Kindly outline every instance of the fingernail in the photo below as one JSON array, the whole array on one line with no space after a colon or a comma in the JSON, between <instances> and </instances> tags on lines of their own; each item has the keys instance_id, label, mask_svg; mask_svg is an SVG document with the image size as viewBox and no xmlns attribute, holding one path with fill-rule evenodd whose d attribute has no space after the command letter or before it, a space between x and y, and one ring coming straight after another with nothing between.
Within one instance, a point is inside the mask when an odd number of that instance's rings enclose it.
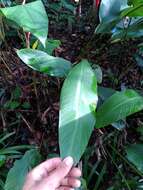
<instances>
[{"instance_id":1,"label":"fingernail","mask_svg":"<svg viewBox=\"0 0 143 190\"><path fill-rule=\"evenodd\" d=\"M73 164L73 158L71 156L69 156L67 157L62 161L68 166L72 166Z\"/></svg>"}]
</instances>

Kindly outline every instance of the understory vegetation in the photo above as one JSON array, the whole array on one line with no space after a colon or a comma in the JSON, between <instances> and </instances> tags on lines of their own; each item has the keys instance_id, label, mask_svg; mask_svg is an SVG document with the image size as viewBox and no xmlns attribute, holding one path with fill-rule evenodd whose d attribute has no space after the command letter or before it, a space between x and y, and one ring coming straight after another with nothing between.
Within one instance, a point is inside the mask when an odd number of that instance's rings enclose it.
<instances>
[{"instance_id":1,"label":"understory vegetation","mask_svg":"<svg viewBox=\"0 0 143 190\"><path fill-rule=\"evenodd\" d=\"M63 158L67 156L72 156L76 165L81 168L82 172L81 182L82 186L77 190L143 190L143 37L143 0L53 0L0 0L0 190L21 190L26 176L29 170L44 160L52 157L59 156Z\"/></svg>"}]
</instances>

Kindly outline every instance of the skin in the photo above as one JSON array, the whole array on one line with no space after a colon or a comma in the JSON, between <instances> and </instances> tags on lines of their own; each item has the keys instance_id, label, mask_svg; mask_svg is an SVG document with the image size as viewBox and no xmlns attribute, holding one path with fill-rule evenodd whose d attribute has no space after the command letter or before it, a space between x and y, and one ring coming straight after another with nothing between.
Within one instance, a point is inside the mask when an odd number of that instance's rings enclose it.
<instances>
[{"instance_id":1,"label":"skin","mask_svg":"<svg viewBox=\"0 0 143 190\"><path fill-rule=\"evenodd\" d=\"M76 188L80 187L80 180L78 179L81 175L81 171L78 168L74 167L73 166L73 159L70 157L68 157L63 160L60 158L56 158L50 159L42 163L31 171L27 176L26 179L23 189L24 190L74 190L74 188Z\"/></svg>"}]
</instances>

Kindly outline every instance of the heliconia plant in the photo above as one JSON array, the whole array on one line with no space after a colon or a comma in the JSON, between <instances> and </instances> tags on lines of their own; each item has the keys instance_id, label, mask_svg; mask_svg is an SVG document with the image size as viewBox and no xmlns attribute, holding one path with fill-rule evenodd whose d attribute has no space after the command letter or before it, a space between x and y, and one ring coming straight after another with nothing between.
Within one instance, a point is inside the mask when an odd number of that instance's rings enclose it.
<instances>
[{"instance_id":1,"label":"heliconia plant","mask_svg":"<svg viewBox=\"0 0 143 190\"><path fill-rule=\"evenodd\" d=\"M27 48L23 49L17 50L17 54L24 63L31 68L42 73L55 77L64 77L65 79L61 91L59 118L59 139L60 153L61 157L69 156L69 155L73 157L75 164L77 164L81 158L89 141L91 135L94 128L102 128L110 125L111 124L143 109L143 97L133 90L129 89L119 92L115 92L109 97L99 106L98 101L100 97L97 78L96 74L88 60L84 59L73 65L68 61L62 58L52 56L43 50ZM34 2L7 8L1 8L0 11L6 18L14 22L26 32L30 32L32 34L40 41L44 48L45 47L48 33L48 18L42 2L39 0ZM120 0L119 2L112 0L102 0L100 6L100 26L98 26L97 31L104 31L105 27L110 23L115 24L119 20L118 15L121 11L122 18L127 15L134 16L142 15L140 8L134 3L132 7L122 10L122 4ZM9 172L5 190L18 190L18 188L13 181L9 181L15 170ZM105 1L110 6L105 8ZM96 1L96 5L99 6L100 1ZM28 158L23 157L24 161ZM14 167L20 164L16 163ZM106 18L102 17L106 14ZM113 25L110 25L111 30ZM35 151L31 154L34 155Z\"/></svg>"}]
</instances>

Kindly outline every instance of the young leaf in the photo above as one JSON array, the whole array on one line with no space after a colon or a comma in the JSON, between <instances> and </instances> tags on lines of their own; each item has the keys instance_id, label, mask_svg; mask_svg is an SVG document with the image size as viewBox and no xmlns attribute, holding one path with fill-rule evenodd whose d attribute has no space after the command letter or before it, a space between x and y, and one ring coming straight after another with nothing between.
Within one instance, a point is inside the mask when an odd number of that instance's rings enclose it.
<instances>
[{"instance_id":1,"label":"young leaf","mask_svg":"<svg viewBox=\"0 0 143 190\"><path fill-rule=\"evenodd\" d=\"M48 30L48 18L43 4L41 0L39 0L34 2L25 4L26 5L18 5L13 7L5 8L1 8L0 10L8 20L9 18L10 20L15 22L16 24L24 29L24 31L30 32L38 38L44 46L47 38Z\"/></svg>"},{"instance_id":2,"label":"young leaf","mask_svg":"<svg viewBox=\"0 0 143 190\"><path fill-rule=\"evenodd\" d=\"M128 160L134 164L137 168L137 169L143 173L143 144L133 144L129 146L126 148L126 151Z\"/></svg>"},{"instance_id":3,"label":"young leaf","mask_svg":"<svg viewBox=\"0 0 143 190\"><path fill-rule=\"evenodd\" d=\"M74 67L68 75L63 85L61 93L60 107L59 130L59 135L60 153L63 158L70 155L74 158L75 163L78 163L86 147L95 124L95 118L93 114L95 110L97 103L98 98L97 95L97 81L94 72L90 66L87 60L84 60Z\"/></svg>"},{"instance_id":4,"label":"young leaf","mask_svg":"<svg viewBox=\"0 0 143 190\"><path fill-rule=\"evenodd\" d=\"M21 160L19 160L15 161L14 165L10 170L7 177L5 185L5 190L21 190L23 186L25 179L26 176L29 170L33 167L38 164L41 158L40 154L39 153L36 149L32 149L34 150L27 151L24 156L23 156Z\"/></svg>"},{"instance_id":5,"label":"young leaf","mask_svg":"<svg viewBox=\"0 0 143 190\"><path fill-rule=\"evenodd\" d=\"M112 123L125 118L126 117L143 109L143 97L142 97L133 90L125 90L127 91L117 92L107 99L101 106L97 112L96 117L97 121L96 122L96 128L99 128L104 127Z\"/></svg>"},{"instance_id":6,"label":"young leaf","mask_svg":"<svg viewBox=\"0 0 143 190\"><path fill-rule=\"evenodd\" d=\"M51 76L63 77L67 75L67 74L71 68L71 63L68 61L62 58L51 56L49 55L45 52L39 50L27 49L22 49L17 51L18 56L20 57L23 62L33 69L43 73L47 74Z\"/></svg>"}]
</instances>

